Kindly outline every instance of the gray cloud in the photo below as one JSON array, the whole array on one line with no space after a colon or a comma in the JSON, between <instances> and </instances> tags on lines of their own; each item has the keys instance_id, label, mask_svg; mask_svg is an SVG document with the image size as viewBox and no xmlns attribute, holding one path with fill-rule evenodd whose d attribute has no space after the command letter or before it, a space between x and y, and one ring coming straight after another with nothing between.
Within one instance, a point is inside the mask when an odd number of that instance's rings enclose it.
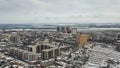
<instances>
[{"instance_id":1,"label":"gray cloud","mask_svg":"<svg viewBox=\"0 0 120 68\"><path fill-rule=\"evenodd\" d=\"M50 23L66 23L70 22L72 23L89 22L87 23L92 22L120 22L119 17L120 19L120 0L0 0L0 22L3 23L21 23L21 22L25 23L29 23L33 22L37 23L41 23L45 22Z\"/></svg>"}]
</instances>

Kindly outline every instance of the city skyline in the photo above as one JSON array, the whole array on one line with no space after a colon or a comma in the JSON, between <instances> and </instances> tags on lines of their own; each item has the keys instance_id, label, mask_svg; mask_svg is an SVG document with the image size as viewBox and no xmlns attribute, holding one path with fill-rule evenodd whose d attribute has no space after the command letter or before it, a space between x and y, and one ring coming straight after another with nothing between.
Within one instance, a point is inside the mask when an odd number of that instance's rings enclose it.
<instances>
[{"instance_id":1,"label":"city skyline","mask_svg":"<svg viewBox=\"0 0 120 68\"><path fill-rule=\"evenodd\" d=\"M0 25L1 23L5 24L9 23L13 24L30 23L34 24L49 23L115 23L113 22L118 23L120 22L119 17L120 19L120 2L119 0L113 1L115 0L107 0L103 1L103 0L98 1L94 0L73 0L49 0L16 0L1 0L0 3Z\"/></svg>"}]
</instances>

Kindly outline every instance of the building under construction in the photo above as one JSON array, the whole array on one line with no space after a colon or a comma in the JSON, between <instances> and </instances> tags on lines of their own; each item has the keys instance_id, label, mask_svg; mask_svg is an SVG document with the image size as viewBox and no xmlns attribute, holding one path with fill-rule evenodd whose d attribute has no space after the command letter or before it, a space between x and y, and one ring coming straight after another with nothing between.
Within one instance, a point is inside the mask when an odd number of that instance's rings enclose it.
<instances>
[{"instance_id":1,"label":"building under construction","mask_svg":"<svg viewBox=\"0 0 120 68\"><path fill-rule=\"evenodd\" d=\"M87 44L88 36L85 34L77 34L76 39L76 43L81 46L83 46Z\"/></svg>"}]
</instances>

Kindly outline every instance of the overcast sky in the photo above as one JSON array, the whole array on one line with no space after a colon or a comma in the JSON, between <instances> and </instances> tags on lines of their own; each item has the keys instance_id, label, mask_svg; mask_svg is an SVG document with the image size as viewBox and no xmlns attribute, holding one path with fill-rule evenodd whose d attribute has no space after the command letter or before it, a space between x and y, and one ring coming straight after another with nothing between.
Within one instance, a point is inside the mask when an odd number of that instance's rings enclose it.
<instances>
[{"instance_id":1,"label":"overcast sky","mask_svg":"<svg viewBox=\"0 0 120 68\"><path fill-rule=\"evenodd\" d=\"M0 0L0 23L103 23L120 22L120 0Z\"/></svg>"}]
</instances>

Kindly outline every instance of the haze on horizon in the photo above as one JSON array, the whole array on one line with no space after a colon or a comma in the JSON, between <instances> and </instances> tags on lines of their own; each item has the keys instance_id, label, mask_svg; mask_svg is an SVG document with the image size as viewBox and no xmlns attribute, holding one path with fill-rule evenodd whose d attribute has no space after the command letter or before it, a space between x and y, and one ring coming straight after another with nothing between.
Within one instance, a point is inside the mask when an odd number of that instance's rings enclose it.
<instances>
[{"instance_id":1,"label":"haze on horizon","mask_svg":"<svg viewBox=\"0 0 120 68\"><path fill-rule=\"evenodd\" d=\"M120 23L120 0L0 0L0 23L12 23L16 24L21 23L34 23L38 24L43 23L113 23L115 22Z\"/></svg>"}]
</instances>

